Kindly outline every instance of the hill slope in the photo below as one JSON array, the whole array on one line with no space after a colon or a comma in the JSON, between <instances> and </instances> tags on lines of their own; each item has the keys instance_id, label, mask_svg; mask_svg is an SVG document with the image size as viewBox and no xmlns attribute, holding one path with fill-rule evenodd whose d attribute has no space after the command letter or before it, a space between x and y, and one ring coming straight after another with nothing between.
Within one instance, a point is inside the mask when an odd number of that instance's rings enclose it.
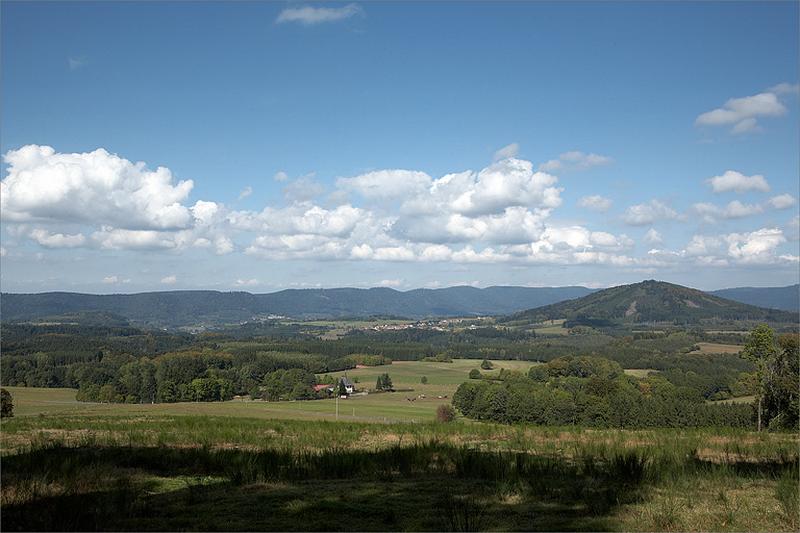
<instances>
[{"instance_id":1,"label":"hill slope","mask_svg":"<svg viewBox=\"0 0 800 533\"><path fill-rule=\"evenodd\" d=\"M387 288L358 289L352 288L285 290L273 293L256 295L244 292L195 291L174 291L131 294L97 295L60 292L33 294L2 294L0 301L0 315L3 320L28 320L81 312L111 312L138 323L161 326L177 326L203 323L216 324L245 321L256 315L274 314L300 318L325 318L385 315L419 318L435 316L501 315L590 294L593 290L582 287L539 288L521 287L491 287L483 289L463 286L438 289L419 289L403 292Z\"/></svg>"},{"instance_id":2,"label":"hill slope","mask_svg":"<svg viewBox=\"0 0 800 533\"><path fill-rule=\"evenodd\" d=\"M542 320L565 318L575 323L603 326L626 323L664 322L689 324L707 320L751 320L775 322L796 322L796 315L789 312L767 309L725 299L698 290L664 282L649 280L638 283L605 289L584 297L528 310L511 316L506 321L518 321L537 322Z\"/></svg>"},{"instance_id":3,"label":"hill slope","mask_svg":"<svg viewBox=\"0 0 800 533\"><path fill-rule=\"evenodd\" d=\"M710 292L710 294L724 298L761 307L784 310L789 311L800 312L800 285L796 284L791 286L781 287L745 287L724 289Z\"/></svg>"}]
</instances>

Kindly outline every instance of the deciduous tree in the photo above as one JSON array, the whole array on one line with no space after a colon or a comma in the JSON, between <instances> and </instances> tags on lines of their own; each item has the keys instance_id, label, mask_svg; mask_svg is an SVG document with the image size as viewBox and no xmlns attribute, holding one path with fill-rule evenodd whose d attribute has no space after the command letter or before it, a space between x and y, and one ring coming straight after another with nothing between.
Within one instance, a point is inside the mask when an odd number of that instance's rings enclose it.
<instances>
[{"instance_id":1,"label":"deciduous tree","mask_svg":"<svg viewBox=\"0 0 800 533\"><path fill-rule=\"evenodd\" d=\"M3 387L0 391L0 418L13 417L13 400L12 396L8 390Z\"/></svg>"},{"instance_id":2,"label":"deciduous tree","mask_svg":"<svg viewBox=\"0 0 800 533\"><path fill-rule=\"evenodd\" d=\"M763 403L765 392L767 388L767 382L771 380L768 372L773 361L778 352L775 342L773 330L767 324L763 324L756 327L750 334L746 343L745 347L742 351L742 356L755 364L756 368L756 373L758 385L756 392L757 412L757 430L761 431L762 425Z\"/></svg>"}]
</instances>

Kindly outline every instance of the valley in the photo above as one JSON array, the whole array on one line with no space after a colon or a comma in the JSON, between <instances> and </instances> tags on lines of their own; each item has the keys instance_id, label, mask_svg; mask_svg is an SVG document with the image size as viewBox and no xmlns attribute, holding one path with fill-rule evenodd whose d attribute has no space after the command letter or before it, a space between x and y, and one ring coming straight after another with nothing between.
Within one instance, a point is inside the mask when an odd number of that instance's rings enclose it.
<instances>
[{"instance_id":1,"label":"valley","mask_svg":"<svg viewBox=\"0 0 800 533\"><path fill-rule=\"evenodd\" d=\"M63 319L2 322L2 385L13 400L13 417L3 418L0 445L3 462L3 516L12 529L102 529L327 530L344 519L348 530L404 529L421 530L669 530L746 529L794 530L799 436L791 430L796 372L777 369L776 395L765 397L765 430L756 431L757 368L746 356L760 331L776 352L769 365L789 364L798 352L794 316L695 294L670 285L646 283L596 292L576 300L504 316L452 317L418 320L368 316L333 319L276 317L207 328L147 328L106 312L78 309ZM675 309L673 322L650 314L660 302ZM224 522L211 511L220 504L227 508Z\"/></svg>"}]
</instances>

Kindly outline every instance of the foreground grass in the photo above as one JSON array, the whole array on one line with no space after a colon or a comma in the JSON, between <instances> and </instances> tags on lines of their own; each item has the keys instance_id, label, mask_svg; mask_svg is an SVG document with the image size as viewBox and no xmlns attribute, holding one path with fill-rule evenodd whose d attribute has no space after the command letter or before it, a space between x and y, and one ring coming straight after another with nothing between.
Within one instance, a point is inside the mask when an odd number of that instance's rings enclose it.
<instances>
[{"instance_id":1,"label":"foreground grass","mask_svg":"<svg viewBox=\"0 0 800 533\"><path fill-rule=\"evenodd\" d=\"M797 526L797 435L761 434L731 430L597 430L468 424L402 423L387 424L150 414L137 416L69 413L5 419L0 427L2 453L2 509L4 530L668 530L793 531Z\"/></svg>"}]
</instances>

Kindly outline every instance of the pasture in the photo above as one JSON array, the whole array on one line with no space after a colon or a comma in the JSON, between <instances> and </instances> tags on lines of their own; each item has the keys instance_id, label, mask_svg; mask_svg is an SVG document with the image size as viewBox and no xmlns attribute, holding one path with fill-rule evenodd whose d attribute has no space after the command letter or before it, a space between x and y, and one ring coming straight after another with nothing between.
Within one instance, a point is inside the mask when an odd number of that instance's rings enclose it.
<instances>
[{"instance_id":1,"label":"pasture","mask_svg":"<svg viewBox=\"0 0 800 533\"><path fill-rule=\"evenodd\" d=\"M343 420L371 422L421 422L433 420L437 406L449 402L458 385L467 380L469 371L479 367L481 360L463 359L447 363L412 361L399 361L392 364L331 373L331 377L346 376L355 381L358 389L373 389L378 376L387 372L391 377L397 392L356 395L338 402L338 419ZM19 416L43 413L49 415L79 413L90 415L198 415L264 418L337 420L337 402L333 399L324 400L268 402L237 399L225 402L194 402L147 404L111 404L80 402L75 399L75 389L44 389L21 387L6 387L14 397L15 413ZM492 361L495 373L503 369L525 372L536 363L523 361ZM427 376L428 384L420 383L422 376Z\"/></svg>"},{"instance_id":2,"label":"pasture","mask_svg":"<svg viewBox=\"0 0 800 533\"><path fill-rule=\"evenodd\" d=\"M715 343L703 342L697 343L698 349L688 353L692 354L738 354L744 347L740 345Z\"/></svg>"},{"instance_id":3,"label":"pasture","mask_svg":"<svg viewBox=\"0 0 800 533\"><path fill-rule=\"evenodd\" d=\"M660 371L656 369L652 369L646 368L648 369L624 369L624 374L632 376L636 378L646 378L649 374L654 373L659 373Z\"/></svg>"}]
</instances>

